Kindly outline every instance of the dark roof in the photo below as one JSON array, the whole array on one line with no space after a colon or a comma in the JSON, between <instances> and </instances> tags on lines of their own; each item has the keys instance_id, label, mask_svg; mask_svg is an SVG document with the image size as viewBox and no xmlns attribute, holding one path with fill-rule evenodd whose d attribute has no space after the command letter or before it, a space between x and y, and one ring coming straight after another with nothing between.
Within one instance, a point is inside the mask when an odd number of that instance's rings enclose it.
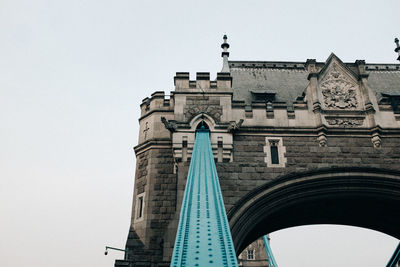
<instances>
[{"instance_id":1,"label":"dark roof","mask_svg":"<svg viewBox=\"0 0 400 267\"><path fill-rule=\"evenodd\" d=\"M308 74L304 67L304 63L274 62L267 62L263 63L257 62L247 62L247 64L239 62L230 62L230 68L233 79L233 96L234 100L244 100L246 104L250 104L252 100L251 91L256 92L276 92L275 99L276 102L285 102L289 104L296 100L297 97L301 96L308 84L307 78Z\"/></svg>"},{"instance_id":2,"label":"dark roof","mask_svg":"<svg viewBox=\"0 0 400 267\"><path fill-rule=\"evenodd\" d=\"M309 82L307 78L308 74L305 68L305 62L282 62L260 61L229 61L229 65L233 81L233 99L245 101L246 104L250 104L253 99L252 93L275 92L275 102L285 102L290 105L299 97L303 94ZM378 94L400 95L400 75L399 64L366 64L366 70L369 75L368 82L369 86ZM344 63L351 68L355 68L354 63ZM325 63L316 63L320 65Z\"/></svg>"},{"instance_id":3,"label":"dark roof","mask_svg":"<svg viewBox=\"0 0 400 267\"><path fill-rule=\"evenodd\" d=\"M377 94L400 95L400 71L371 71L369 72L368 83L369 87L371 87Z\"/></svg>"}]
</instances>

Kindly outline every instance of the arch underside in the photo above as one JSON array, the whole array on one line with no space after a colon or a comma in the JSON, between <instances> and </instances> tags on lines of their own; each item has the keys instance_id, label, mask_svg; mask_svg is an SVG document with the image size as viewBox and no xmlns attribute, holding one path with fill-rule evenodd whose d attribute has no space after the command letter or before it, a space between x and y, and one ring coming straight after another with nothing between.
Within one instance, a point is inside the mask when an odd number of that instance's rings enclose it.
<instances>
[{"instance_id":1,"label":"arch underside","mask_svg":"<svg viewBox=\"0 0 400 267\"><path fill-rule=\"evenodd\" d=\"M237 255L253 241L263 235L271 232L290 227L314 224L338 224L356 226L376 230L400 239L400 172L387 170L359 168L336 168L298 174L288 175L277 179L254 190L241 199L228 213L235 248Z\"/></svg>"}]
</instances>

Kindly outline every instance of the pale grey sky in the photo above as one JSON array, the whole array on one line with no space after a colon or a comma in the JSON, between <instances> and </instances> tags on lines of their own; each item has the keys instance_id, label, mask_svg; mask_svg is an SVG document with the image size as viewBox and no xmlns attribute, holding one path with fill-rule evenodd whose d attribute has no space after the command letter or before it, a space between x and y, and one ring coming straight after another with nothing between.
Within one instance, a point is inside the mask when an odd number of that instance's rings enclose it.
<instances>
[{"instance_id":1,"label":"pale grey sky","mask_svg":"<svg viewBox=\"0 0 400 267\"><path fill-rule=\"evenodd\" d=\"M112 266L115 258L122 258L122 254L113 251L104 257L104 245L124 247L129 228L135 159L132 147L137 144L139 108L140 101L156 90L173 91L173 77L176 71L190 71L193 78L196 71L210 71L213 78L222 67L220 43L225 32L231 45L231 60L280 60L303 61L311 57L323 62L333 51L346 63L365 58L368 63L378 62L395 63L394 37L400 36L397 14L400 6L398 0L376 1L141 1L117 0L113 1L77 0L60 1L40 0L0 0L0 265L6 267L35 266L39 267ZM363 229L335 226L309 226L284 230L272 234L272 248L280 267L301 266L313 267L330 266L351 266L374 267L384 266L399 241L383 234Z\"/></svg>"}]
</instances>

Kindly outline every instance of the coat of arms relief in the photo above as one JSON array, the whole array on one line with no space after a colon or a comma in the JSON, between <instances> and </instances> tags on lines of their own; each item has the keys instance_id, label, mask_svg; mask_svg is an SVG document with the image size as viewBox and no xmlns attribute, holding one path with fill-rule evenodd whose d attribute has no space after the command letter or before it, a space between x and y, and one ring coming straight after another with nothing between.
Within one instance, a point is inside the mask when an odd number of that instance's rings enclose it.
<instances>
[{"instance_id":1,"label":"coat of arms relief","mask_svg":"<svg viewBox=\"0 0 400 267\"><path fill-rule=\"evenodd\" d=\"M323 101L326 108L331 109L356 109L358 106L357 94L356 89L356 85L350 81L350 79L344 75L341 71L339 71L336 63L333 63L332 67L328 73L324 78L320 84L320 88L322 89Z\"/></svg>"}]
</instances>

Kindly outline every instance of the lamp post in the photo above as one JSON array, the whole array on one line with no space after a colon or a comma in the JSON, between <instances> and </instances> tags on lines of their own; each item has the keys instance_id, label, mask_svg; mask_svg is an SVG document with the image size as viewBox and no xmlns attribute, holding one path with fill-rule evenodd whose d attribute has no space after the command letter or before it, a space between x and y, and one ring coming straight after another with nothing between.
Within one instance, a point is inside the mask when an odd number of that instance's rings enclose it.
<instances>
[{"instance_id":1,"label":"lamp post","mask_svg":"<svg viewBox=\"0 0 400 267\"><path fill-rule=\"evenodd\" d=\"M126 261L128 252L129 251L127 247L127 249L123 249L117 248L107 246L106 245L104 254L107 255L108 253L108 249L113 250L115 250L125 252L125 256L124 258Z\"/></svg>"}]
</instances>

